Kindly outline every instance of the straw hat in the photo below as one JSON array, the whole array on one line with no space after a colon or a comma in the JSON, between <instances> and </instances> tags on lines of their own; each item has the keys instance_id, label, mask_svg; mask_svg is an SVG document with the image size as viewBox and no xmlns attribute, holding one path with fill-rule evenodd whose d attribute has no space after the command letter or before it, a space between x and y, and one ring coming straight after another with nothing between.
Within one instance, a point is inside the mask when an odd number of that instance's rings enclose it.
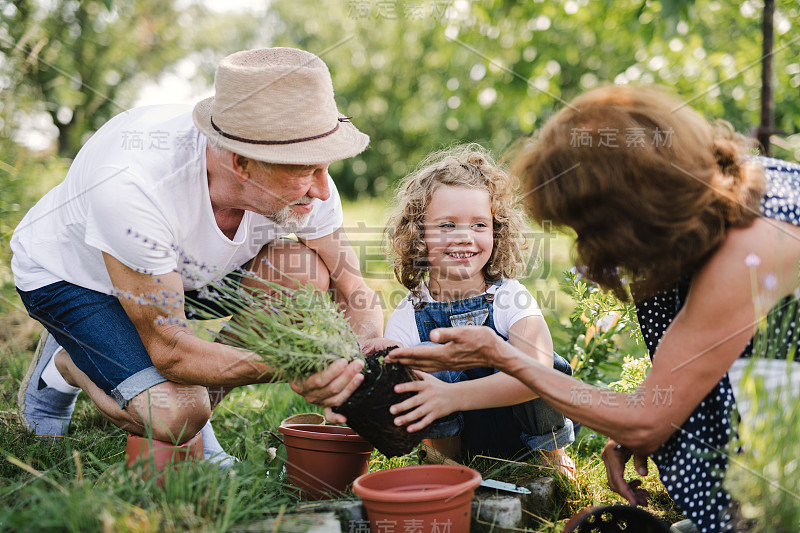
<instances>
[{"instance_id":1,"label":"straw hat","mask_svg":"<svg viewBox=\"0 0 800 533\"><path fill-rule=\"evenodd\" d=\"M337 111L330 72L324 62L314 54L293 48L270 48L238 52L224 58L217 68L215 76L215 96L199 102L194 108L193 119L198 128L211 140L221 146L238 154L258 160L273 163L306 165L330 162L351 157L363 152L370 139Z\"/></svg>"}]
</instances>

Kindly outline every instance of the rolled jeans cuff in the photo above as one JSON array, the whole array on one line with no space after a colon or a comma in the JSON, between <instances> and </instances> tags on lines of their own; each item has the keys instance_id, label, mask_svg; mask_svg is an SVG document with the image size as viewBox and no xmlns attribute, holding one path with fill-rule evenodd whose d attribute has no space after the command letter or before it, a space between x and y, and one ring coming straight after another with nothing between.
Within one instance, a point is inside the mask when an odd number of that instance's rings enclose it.
<instances>
[{"instance_id":1,"label":"rolled jeans cuff","mask_svg":"<svg viewBox=\"0 0 800 533\"><path fill-rule=\"evenodd\" d=\"M460 435L463 429L463 416L459 413L455 413L434 421L425 437L431 439L436 439Z\"/></svg>"},{"instance_id":2,"label":"rolled jeans cuff","mask_svg":"<svg viewBox=\"0 0 800 533\"><path fill-rule=\"evenodd\" d=\"M115 388L111 391L110 395L116 400L121 409L126 409L130 401L136 396L156 385L168 380L158 372L155 367L151 366L136 373L127 378Z\"/></svg>"},{"instance_id":3,"label":"rolled jeans cuff","mask_svg":"<svg viewBox=\"0 0 800 533\"><path fill-rule=\"evenodd\" d=\"M565 424L551 433L540 435L531 435L523 432L521 437L527 448L533 450L554 451L567 446L572 443L575 439L573 422L569 418L565 418Z\"/></svg>"}]
</instances>

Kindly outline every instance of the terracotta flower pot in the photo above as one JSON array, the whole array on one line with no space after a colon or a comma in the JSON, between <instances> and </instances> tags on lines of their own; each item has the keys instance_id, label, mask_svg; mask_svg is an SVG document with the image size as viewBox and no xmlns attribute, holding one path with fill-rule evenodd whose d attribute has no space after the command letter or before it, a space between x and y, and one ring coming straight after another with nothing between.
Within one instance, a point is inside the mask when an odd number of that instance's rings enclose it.
<instances>
[{"instance_id":1,"label":"terracotta flower pot","mask_svg":"<svg viewBox=\"0 0 800 533\"><path fill-rule=\"evenodd\" d=\"M280 426L279 430L284 436L284 444L286 448L286 472L288 481L301 490L306 498L315 500L339 496L357 477L366 473L373 446L348 427L343 427L308 424L290 424Z\"/></svg>"},{"instance_id":2,"label":"terracotta flower pot","mask_svg":"<svg viewBox=\"0 0 800 533\"><path fill-rule=\"evenodd\" d=\"M128 435L125 452L126 464L131 467L141 460L140 474L143 479L149 479L153 471L160 473L169 465L189 459L204 459L202 433L198 433L182 445L176 445L166 442L152 439L152 450L148 438L130 434ZM159 486L163 486L163 480L160 475L157 481Z\"/></svg>"},{"instance_id":3,"label":"terracotta flower pot","mask_svg":"<svg viewBox=\"0 0 800 533\"><path fill-rule=\"evenodd\" d=\"M373 533L384 532L388 530L429 532L434 531L446 531L450 533L466 533L470 532L471 504L475 489L482 482L479 472L464 466L442 465L419 465L384 470L360 476L353 484L353 491L362 499Z\"/></svg>"}]
</instances>

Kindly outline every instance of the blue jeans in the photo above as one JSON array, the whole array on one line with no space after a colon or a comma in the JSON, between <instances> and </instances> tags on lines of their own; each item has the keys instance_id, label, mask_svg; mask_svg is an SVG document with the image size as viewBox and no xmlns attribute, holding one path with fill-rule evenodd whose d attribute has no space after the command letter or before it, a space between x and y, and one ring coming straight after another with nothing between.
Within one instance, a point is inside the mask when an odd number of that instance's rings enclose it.
<instances>
[{"instance_id":1,"label":"blue jeans","mask_svg":"<svg viewBox=\"0 0 800 533\"><path fill-rule=\"evenodd\" d=\"M31 291L18 290L23 303L31 317L39 321L67 352L76 366L96 385L114 398L123 410L133 397L166 380L154 367L136 329L116 297L87 289L62 281Z\"/></svg>"},{"instance_id":2,"label":"blue jeans","mask_svg":"<svg viewBox=\"0 0 800 533\"><path fill-rule=\"evenodd\" d=\"M478 454L507 459L523 459L535 450L552 451L567 446L575 440L573 422L551 407L539 397L513 406L457 412L436 421L430 426L427 438L440 438L460 435L462 452L463 457L471 457ZM491 369L473 369L464 371L442 371L431 374L444 382L454 383L488 376L498 371ZM554 368L568 375L572 375L572 370L568 362L559 355L554 354Z\"/></svg>"}]
</instances>

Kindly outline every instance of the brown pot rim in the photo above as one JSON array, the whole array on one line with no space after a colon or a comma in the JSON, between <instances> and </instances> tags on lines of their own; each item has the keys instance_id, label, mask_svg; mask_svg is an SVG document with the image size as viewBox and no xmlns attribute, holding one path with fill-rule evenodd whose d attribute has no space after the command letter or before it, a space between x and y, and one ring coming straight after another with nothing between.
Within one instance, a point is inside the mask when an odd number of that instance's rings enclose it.
<instances>
[{"instance_id":1,"label":"brown pot rim","mask_svg":"<svg viewBox=\"0 0 800 533\"><path fill-rule=\"evenodd\" d=\"M280 425L284 426L292 424L305 424L326 425L326 418L321 413L308 412L306 413L298 413L285 418L281 421Z\"/></svg>"},{"instance_id":2,"label":"brown pot rim","mask_svg":"<svg viewBox=\"0 0 800 533\"><path fill-rule=\"evenodd\" d=\"M334 426L310 424L288 424L279 426L278 431L285 435L300 438L305 438L319 440L325 440L347 442L368 442L350 428L342 426Z\"/></svg>"},{"instance_id":3,"label":"brown pot rim","mask_svg":"<svg viewBox=\"0 0 800 533\"><path fill-rule=\"evenodd\" d=\"M473 469L460 465L415 465L406 467L392 468L362 475L353 482L353 492L363 499L379 502L419 502L442 499L454 498L461 494L474 489L479 485L482 479L480 473ZM397 475L407 475L417 473L441 474L450 473L455 471L462 471L468 474L463 481L451 485L418 491L408 491L386 490L394 487L384 482L384 488L376 489L365 486L365 481L368 482L383 478L387 478Z\"/></svg>"}]
</instances>

